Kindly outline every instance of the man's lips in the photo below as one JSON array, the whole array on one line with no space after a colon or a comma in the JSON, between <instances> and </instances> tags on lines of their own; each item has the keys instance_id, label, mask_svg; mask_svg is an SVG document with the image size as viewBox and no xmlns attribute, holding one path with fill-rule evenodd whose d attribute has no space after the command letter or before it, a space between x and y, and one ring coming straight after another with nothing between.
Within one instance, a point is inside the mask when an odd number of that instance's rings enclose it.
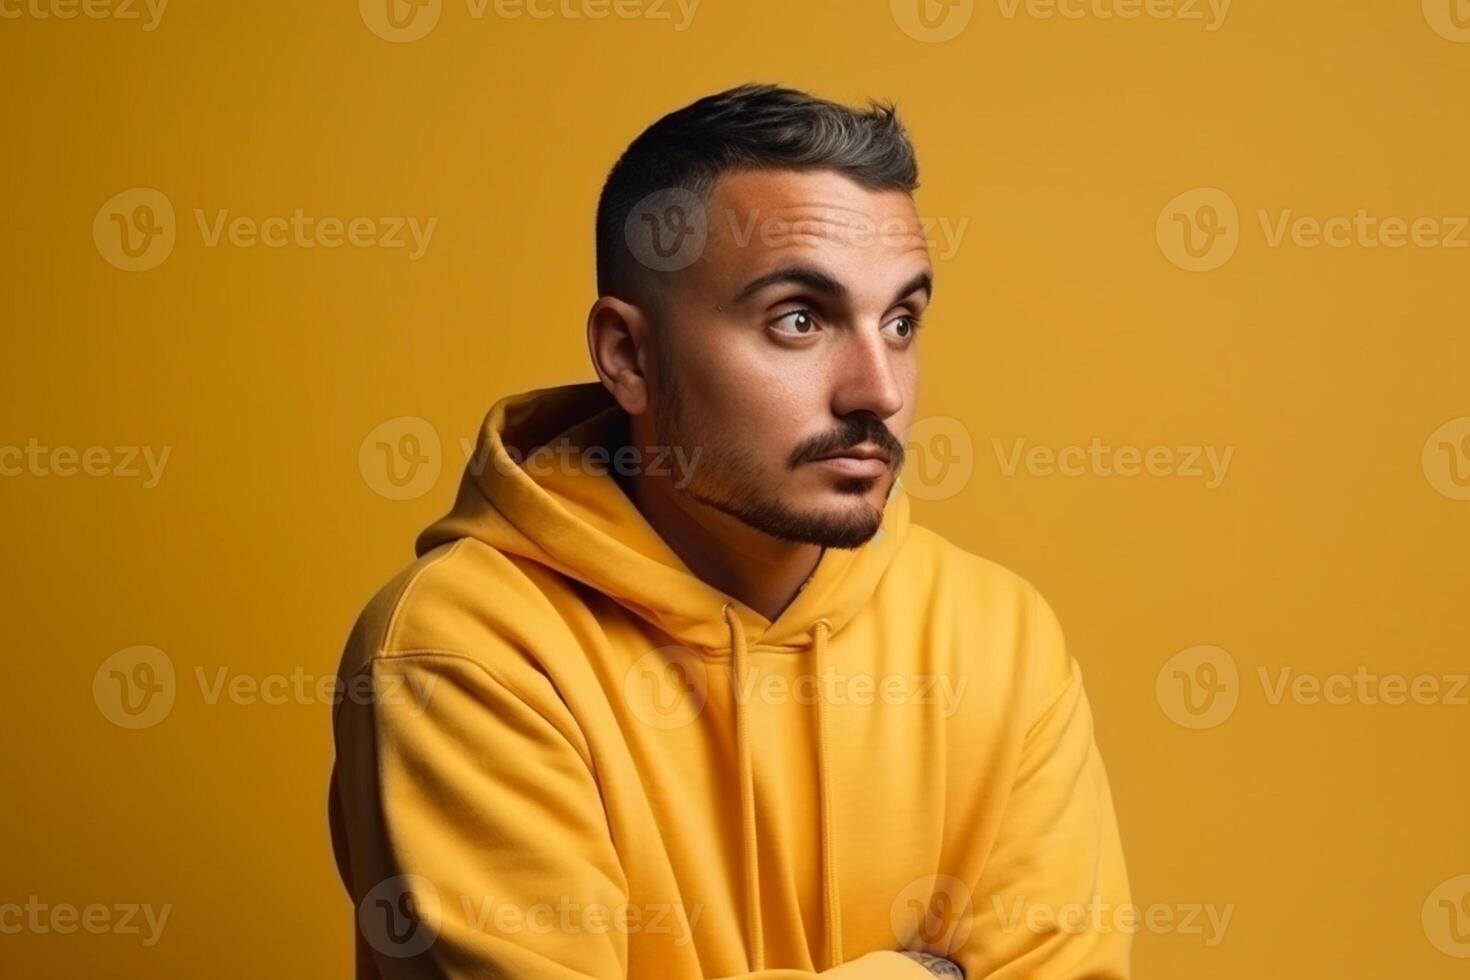
<instances>
[{"instance_id":1,"label":"man's lips","mask_svg":"<svg viewBox=\"0 0 1470 980\"><path fill-rule=\"evenodd\" d=\"M876 447L859 446L843 450L814 459L813 462L846 475L862 477L879 477L888 469L890 464L888 455Z\"/></svg>"}]
</instances>

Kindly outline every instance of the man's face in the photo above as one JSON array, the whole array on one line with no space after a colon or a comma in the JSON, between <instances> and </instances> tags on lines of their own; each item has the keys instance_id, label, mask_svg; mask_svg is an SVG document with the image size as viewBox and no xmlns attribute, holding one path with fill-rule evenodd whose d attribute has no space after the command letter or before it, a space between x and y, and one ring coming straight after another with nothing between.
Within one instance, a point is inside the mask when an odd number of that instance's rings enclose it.
<instances>
[{"instance_id":1,"label":"man's face","mask_svg":"<svg viewBox=\"0 0 1470 980\"><path fill-rule=\"evenodd\" d=\"M929 299L931 270L925 238L911 198L903 191L872 191L834 172L742 171L723 176L706 203L709 241L690 268L667 277L650 395L658 443L700 453L684 493L777 538L840 548L855 548L874 535L904 455L900 437L912 420L919 376L914 332Z\"/></svg>"}]
</instances>

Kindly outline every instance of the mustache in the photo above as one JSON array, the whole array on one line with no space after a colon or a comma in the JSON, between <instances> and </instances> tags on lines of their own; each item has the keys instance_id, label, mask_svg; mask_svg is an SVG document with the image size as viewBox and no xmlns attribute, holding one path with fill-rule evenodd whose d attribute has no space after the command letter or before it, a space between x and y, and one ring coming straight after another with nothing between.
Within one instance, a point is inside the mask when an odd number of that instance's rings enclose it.
<instances>
[{"instance_id":1,"label":"mustache","mask_svg":"<svg viewBox=\"0 0 1470 980\"><path fill-rule=\"evenodd\" d=\"M901 468L906 453L902 442L893 435L884 422L875 415L861 413L843 417L836 431L809 439L798 445L791 455L787 465L792 468L810 460L834 454L867 443L874 445L886 456L890 469L896 471Z\"/></svg>"}]
</instances>

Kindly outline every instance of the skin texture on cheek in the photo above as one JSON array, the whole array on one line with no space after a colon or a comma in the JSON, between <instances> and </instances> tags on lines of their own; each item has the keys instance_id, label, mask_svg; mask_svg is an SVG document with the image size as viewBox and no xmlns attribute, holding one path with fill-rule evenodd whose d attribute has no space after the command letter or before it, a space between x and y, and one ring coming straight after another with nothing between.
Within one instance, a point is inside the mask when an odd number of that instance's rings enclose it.
<instances>
[{"instance_id":1,"label":"skin texture on cheek","mask_svg":"<svg viewBox=\"0 0 1470 980\"><path fill-rule=\"evenodd\" d=\"M806 223L804 236L732 242L715 220L707 252L666 294L663 322L656 329L652 407L657 444L679 448L697 460L684 494L779 539L833 547L857 547L875 533L903 455L897 435L907 423L917 381L914 354L902 345L889 345L879 334L900 273L927 270L927 252L912 240L856 245L843 220L876 214L890 221L912 216L912 202L904 195L876 195L831 174L780 178L757 175L712 198L712 211L736 215L730 227L758 228L762 216L800 216ZM780 266L797 262L822 269L844 285L848 319L806 343L772 336L768 306L780 296L733 303L730 296L746 281ZM849 476L812 462L818 445L825 454L867 443L892 456L888 471L877 477Z\"/></svg>"},{"instance_id":2,"label":"skin texture on cheek","mask_svg":"<svg viewBox=\"0 0 1470 980\"><path fill-rule=\"evenodd\" d=\"M675 349L658 359L660 373L655 435L659 445L683 447L686 457L698 459L683 493L776 538L837 548L854 548L870 538L881 522L882 510L868 500L874 480L838 481L836 489L820 486L806 468L789 466L792 450L817 427L805 419L831 419L820 396L822 389L807 376L770 370L758 357L736 356L741 340L722 345L707 358L679 353L680 340L663 341ZM885 496L892 476L878 481Z\"/></svg>"}]
</instances>

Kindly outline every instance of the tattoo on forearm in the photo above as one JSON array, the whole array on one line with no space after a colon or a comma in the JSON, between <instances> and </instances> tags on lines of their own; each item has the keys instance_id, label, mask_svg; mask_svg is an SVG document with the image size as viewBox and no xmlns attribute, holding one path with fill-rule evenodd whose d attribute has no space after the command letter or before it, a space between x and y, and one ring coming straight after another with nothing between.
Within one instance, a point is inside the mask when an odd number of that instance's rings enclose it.
<instances>
[{"instance_id":1,"label":"tattoo on forearm","mask_svg":"<svg viewBox=\"0 0 1470 980\"><path fill-rule=\"evenodd\" d=\"M957 964L950 960L933 954L907 950L901 951L903 955L914 960L927 969L935 976L949 980L965 980L965 975L963 971Z\"/></svg>"}]
</instances>

